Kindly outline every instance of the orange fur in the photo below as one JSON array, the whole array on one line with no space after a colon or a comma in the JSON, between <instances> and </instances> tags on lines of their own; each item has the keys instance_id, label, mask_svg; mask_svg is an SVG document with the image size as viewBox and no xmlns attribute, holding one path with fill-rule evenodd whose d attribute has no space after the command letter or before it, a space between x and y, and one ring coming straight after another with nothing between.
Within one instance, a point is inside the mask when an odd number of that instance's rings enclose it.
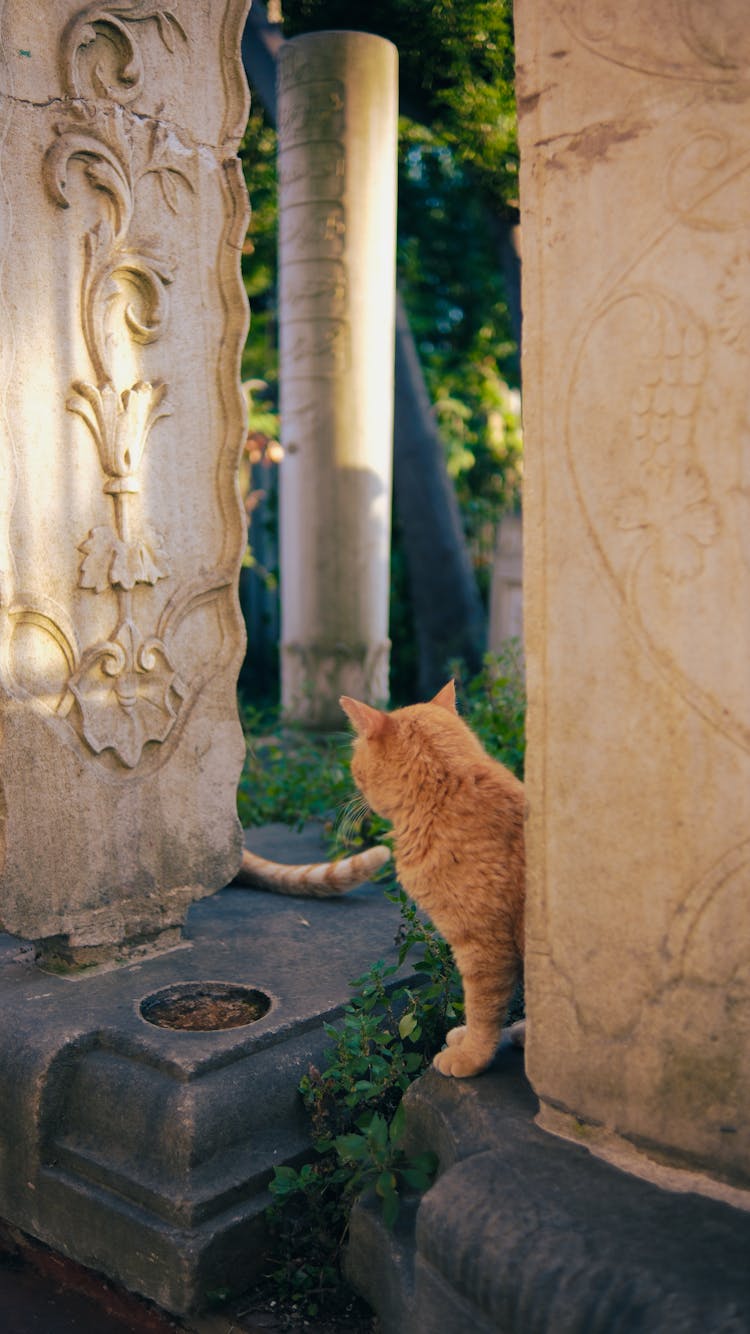
<instances>
[{"instance_id":1,"label":"orange fur","mask_svg":"<svg viewBox=\"0 0 750 1334\"><path fill-rule=\"evenodd\" d=\"M477 1074L491 1062L497 1046L508 1004L521 973L524 947L524 786L500 763L490 757L457 712L452 681L431 701L386 713L344 696L340 702L356 731L351 774L371 808L394 825L396 871L406 891L427 912L451 946L464 986L467 1024L448 1033L448 1045L433 1061L442 1074L462 1077Z\"/></svg>"},{"instance_id":2,"label":"orange fur","mask_svg":"<svg viewBox=\"0 0 750 1334\"><path fill-rule=\"evenodd\" d=\"M241 866L232 884L238 886L269 890L276 893L308 897L330 897L338 895L371 879L390 858L390 850L383 845L377 845L340 861L299 865L279 863L264 859L244 847Z\"/></svg>"}]
</instances>

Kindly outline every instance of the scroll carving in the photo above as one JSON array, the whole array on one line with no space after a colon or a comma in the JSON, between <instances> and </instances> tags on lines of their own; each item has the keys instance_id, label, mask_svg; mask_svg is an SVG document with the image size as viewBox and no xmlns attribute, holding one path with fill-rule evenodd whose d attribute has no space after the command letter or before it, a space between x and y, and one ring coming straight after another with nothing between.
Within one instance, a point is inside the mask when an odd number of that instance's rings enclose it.
<instances>
[{"instance_id":1,"label":"scroll carving","mask_svg":"<svg viewBox=\"0 0 750 1334\"><path fill-rule=\"evenodd\" d=\"M185 32L173 13L146 0L126 0L118 4L91 3L71 19L64 31L61 43L61 59L65 91L70 98L86 96L86 81L81 65L82 52L102 38L113 51L115 59L114 78L107 78L103 61L95 62L90 77L92 95L126 105L135 101L143 90L144 73L142 59L130 25L151 20L156 24L161 40L168 52L173 52L178 39L187 40Z\"/></svg>"},{"instance_id":2,"label":"scroll carving","mask_svg":"<svg viewBox=\"0 0 750 1334\"><path fill-rule=\"evenodd\" d=\"M730 84L746 79L750 62L750 40L746 21L739 8L722 4L707 6L700 0L665 0L658 12L644 0L625 6L599 0L566 0L559 12L568 30L582 45L604 60L635 70L672 79L682 79L718 85Z\"/></svg>"}]
</instances>

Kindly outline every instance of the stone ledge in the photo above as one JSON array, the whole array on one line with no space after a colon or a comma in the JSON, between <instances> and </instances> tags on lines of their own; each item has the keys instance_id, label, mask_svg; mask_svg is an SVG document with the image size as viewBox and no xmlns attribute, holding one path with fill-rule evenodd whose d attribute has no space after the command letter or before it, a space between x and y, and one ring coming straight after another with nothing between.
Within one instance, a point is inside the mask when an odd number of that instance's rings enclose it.
<instances>
[{"instance_id":1,"label":"stone ledge","mask_svg":"<svg viewBox=\"0 0 750 1334\"><path fill-rule=\"evenodd\" d=\"M354 1210L347 1264L350 1281L380 1315L384 1334L412 1334L415 1329L441 1334L575 1334L744 1334L750 1327L750 1214L695 1194L673 1194L616 1169L581 1148L544 1133L534 1122L537 1102L525 1078L521 1053L502 1048L491 1071L476 1080L454 1081L429 1072L407 1093L407 1137L421 1149L432 1147L440 1157L440 1176L431 1190L409 1210L399 1232L390 1235L383 1226L376 1201L367 1198Z\"/></svg>"}]
</instances>

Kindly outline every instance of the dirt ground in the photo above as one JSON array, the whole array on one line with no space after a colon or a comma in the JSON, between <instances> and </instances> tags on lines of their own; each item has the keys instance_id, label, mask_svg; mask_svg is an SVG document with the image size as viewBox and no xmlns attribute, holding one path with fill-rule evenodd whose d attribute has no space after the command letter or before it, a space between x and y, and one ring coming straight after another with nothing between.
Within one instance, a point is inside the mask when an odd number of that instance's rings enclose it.
<instances>
[{"instance_id":1,"label":"dirt ground","mask_svg":"<svg viewBox=\"0 0 750 1334\"><path fill-rule=\"evenodd\" d=\"M322 1313L313 1318L302 1314L292 1306L268 1297L249 1294L246 1298L237 1300L220 1313L204 1317L186 1327L193 1334L367 1334L378 1334L379 1322L363 1303L355 1299L349 1308L339 1315L328 1318Z\"/></svg>"},{"instance_id":2,"label":"dirt ground","mask_svg":"<svg viewBox=\"0 0 750 1334\"><path fill-rule=\"evenodd\" d=\"M308 1317L290 1304L275 1299L270 1290L259 1289L203 1315L181 1320L9 1227L0 1224L0 1307L3 1329L10 1334L197 1334L378 1334L378 1322L365 1305L356 1298L338 1315Z\"/></svg>"}]
</instances>

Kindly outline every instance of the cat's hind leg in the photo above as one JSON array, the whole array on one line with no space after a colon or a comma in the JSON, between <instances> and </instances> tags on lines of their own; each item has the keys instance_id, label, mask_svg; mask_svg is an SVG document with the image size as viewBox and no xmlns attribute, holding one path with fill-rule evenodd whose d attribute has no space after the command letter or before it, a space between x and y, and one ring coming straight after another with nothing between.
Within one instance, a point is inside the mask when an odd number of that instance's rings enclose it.
<instances>
[{"instance_id":1,"label":"cat's hind leg","mask_svg":"<svg viewBox=\"0 0 750 1334\"><path fill-rule=\"evenodd\" d=\"M434 1057L433 1064L442 1075L464 1078L480 1073L491 1063L498 1046L507 1009L519 976L519 962L516 957L483 962L479 967L472 955L454 950L455 955L464 985L466 1024L449 1032L446 1047Z\"/></svg>"}]
</instances>

